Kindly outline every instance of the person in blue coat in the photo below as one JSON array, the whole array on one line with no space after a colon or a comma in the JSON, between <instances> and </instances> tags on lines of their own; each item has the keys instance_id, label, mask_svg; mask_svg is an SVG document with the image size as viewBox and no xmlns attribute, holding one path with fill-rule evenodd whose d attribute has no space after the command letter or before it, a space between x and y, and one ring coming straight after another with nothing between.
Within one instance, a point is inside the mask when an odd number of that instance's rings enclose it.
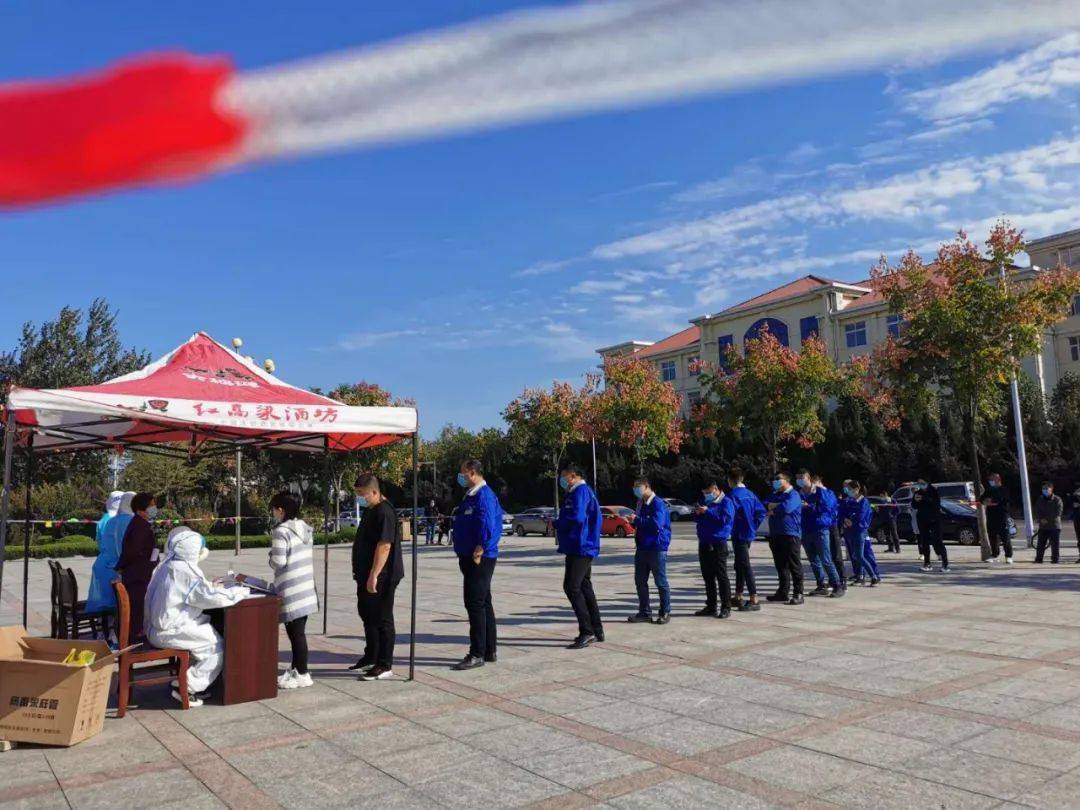
<instances>
[{"instance_id":1,"label":"person in blue coat","mask_svg":"<svg viewBox=\"0 0 1080 810\"><path fill-rule=\"evenodd\" d=\"M804 604L801 555L802 513L802 499L792 485L789 473L776 473L772 481L772 492L764 501L768 512L769 542L778 576L778 590L766 600L773 602L785 602L790 605Z\"/></svg>"},{"instance_id":2,"label":"person in blue coat","mask_svg":"<svg viewBox=\"0 0 1080 810\"><path fill-rule=\"evenodd\" d=\"M671 601L666 569L667 554L671 539L671 524L670 513L666 503L654 493L647 478L639 478L634 481L633 493L638 500L634 520L635 532L635 582L639 605L638 613L627 618L631 622L653 622L650 605L649 578L651 573L659 593L660 611L654 623L667 624L670 620Z\"/></svg>"},{"instance_id":3,"label":"person in blue coat","mask_svg":"<svg viewBox=\"0 0 1080 810\"><path fill-rule=\"evenodd\" d=\"M727 618L731 615L731 598L730 583L727 571L728 545L732 531L735 513L734 502L724 494L716 483L712 482L702 490L702 504L696 508L693 517L696 523L699 563L706 590L706 603L704 608L696 612L695 616L708 616ZM720 607L719 614L717 608L718 595Z\"/></svg>"},{"instance_id":4,"label":"person in blue coat","mask_svg":"<svg viewBox=\"0 0 1080 810\"><path fill-rule=\"evenodd\" d=\"M90 585L87 593L86 612L101 612L114 611L117 605L113 581L119 578L116 568L121 553L124 534L133 516L131 502L136 492L112 492L106 503L106 512L98 522L95 539L98 547L98 555L93 564Z\"/></svg>"},{"instance_id":5,"label":"person in blue coat","mask_svg":"<svg viewBox=\"0 0 1080 810\"><path fill-rule=\"evenodd\" d=\"M478 460L471 459L462 463L457 478L458 484L467 490L458 510L453 525L453 548L459 560L459 568L463 576L463 596L470 627L470 648L468 654L452 669L467 670L495 662L497 649L496 620L491 594L491 584L498 556L498 545L502 535L502 508L497 496L484 480L482 465Z\"/></svg>"},{"instance_id":6,"label":"person in blue coat","mask_svg":"<svg viewBox=\"0 0 1080 810\"><path fill-rule=\"evenodd\" d=\"M816 590L811 592L810 596L843 596L844 584L832 559L830 548L830 536L832 527L837 522L838 502L836 496L807 470L803 469L797 475L796 482L802 501L802 543L816 581Z\"/></svg>"},{"instance_id":7,"label":"person in blue coat","mask_svg":"<svg viewBox=\"0 0 1080 810\"><path fill-rule=\"evenodd\" d=\"M757 593L756 582L750 556L751 544L756 538L758 529L766 515L766 510L755 494L744 485L744 473L738 468L731 468L727 475L728 491L727 498L732 504L734 512L731 539L733 549L736 578L737 608L743 612L760 610ZM748 601L743 602L742 595L744 585L748 591Z\"/></svg>"},{"instance_id":8,"label":"person in blue coat","mask_svg":"<svg viewBox=\"0 0 1080 810\"><path fill-rule=\"evenodd\" d=\"M844 500L840 503L839 517L846 545L851 559L856 583L873 586L879 583L881 578L869 534L869 529L873 513L869 501L864 497L862 485L856 480L845 480L844 485Z\"/></svg>"},{"instance_id":9,"label":"person in blue coat","mask_svg":"<svg viewBox=\"0 0 1080 810\"><path fill-rule=\"evenodd\" d=\"M565 556L564 591L574 611L578 624L578 635L568 648L581 649L605 638L601 617L591 580L591 567L600 550L601 515L597 497L586 483L581 469L573 464L567 464L560 473L559 484L564 494L561 508L554 522L558 551Z\"/></svg>"}]
</instances>

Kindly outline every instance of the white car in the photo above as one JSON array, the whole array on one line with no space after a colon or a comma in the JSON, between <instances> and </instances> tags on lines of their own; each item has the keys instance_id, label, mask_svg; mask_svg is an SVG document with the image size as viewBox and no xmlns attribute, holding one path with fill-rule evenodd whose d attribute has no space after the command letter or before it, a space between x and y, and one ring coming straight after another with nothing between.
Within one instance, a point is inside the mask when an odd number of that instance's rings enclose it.
<instances>
[{"instance_id":1,"label":"white car","mask_svg":"<svg viewBox=\"0 0 1080 810\"><path fill-rule=\"evenodd\" d=\"M502 532L504 535L513 533L513 525L514 515L510 514L504 512L502 518Z\"/></svg>"},{"instance_id":2,"label":"white car","mask_svg":"<svg viewBox=\"0 0 1080 810\"><path fill-rule=\"evenodd\" d=\"M689 520L693 514L693 508L681 500L674 498L664 498L663 500L667 503L672 521Z\"/></svg>"}]
</instances>

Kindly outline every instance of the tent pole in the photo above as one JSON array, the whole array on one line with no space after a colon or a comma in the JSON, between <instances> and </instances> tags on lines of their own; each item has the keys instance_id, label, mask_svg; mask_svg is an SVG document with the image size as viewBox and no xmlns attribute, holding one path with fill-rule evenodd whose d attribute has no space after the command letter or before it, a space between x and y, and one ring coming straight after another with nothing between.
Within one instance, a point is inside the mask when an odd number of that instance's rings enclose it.
<instances>
[{"instance_id":1,"label":"tent pole","mask_svg":"<svg viewBox=\"0 0 1080 810\"><path fill-rule=\"evenodd\" d=\"M23 604L23 627L27 627L28 615L28 586L30 547L31 515L31 499L34 471L33 432L30 432L27 444L27 473L26 496L26 509L24 527Z\"/></svg>"},{"instance_id":2,"label":"tent pole","mask_svg":"<svg viewBox=\"0 0 1080 810\"><path fill-rule=\"evenodd\" d=\"M235 454L236 472L235 517L236 517L235 530L235 556L239 556L241 549L241 515L242 481L241 465L242 459L242 450L238 447Z\"/></svg>"},{"instance_id":3,"label":"tent pole","mask_svg":"<svg viewBox=\"0 0 1080 810\"><path fill-rule=\"evenodd\" d=\"M412 450L413 462L413 500L411 561L412 559L410 622L410 643L409 680L414 680L415 666L416 617L418 572L417 541L418 525L417 521L418 503L418 484L419 466L418 453L419 449L418 440L418 425L417 432L413 434L413 446Z\"/></svg>"},{"instance_id":4,"label":"tent pole","mask_svg":"<svg viewBox=\"0 0 1080 810\"><path fill-rule=\"evenodd\" d=\"M328 582L330 537L326 535L324 546L323 597L323 623L322 632L325 637L327 633L328 623L329 599ZM330 498L330 459L329 450L327 449L324 456L324 484L326 488L324 500L324 532L329 522Z\"/></svg>"},{"instance_id":5,"label":"tent pole","mask_svg":"<svg viewBox=\"0 0 1080 810\"><path fill-rule=\"evenodd\" d=\"M2 593L2 587L4 564L8 531L8 521L12 483L12 458L14 451L14 442L16 430L15 416L13 412L8 412L4 433L3 454L3 467L2 490L0 490L0 593Z\"/></svg>"}]
</instances>

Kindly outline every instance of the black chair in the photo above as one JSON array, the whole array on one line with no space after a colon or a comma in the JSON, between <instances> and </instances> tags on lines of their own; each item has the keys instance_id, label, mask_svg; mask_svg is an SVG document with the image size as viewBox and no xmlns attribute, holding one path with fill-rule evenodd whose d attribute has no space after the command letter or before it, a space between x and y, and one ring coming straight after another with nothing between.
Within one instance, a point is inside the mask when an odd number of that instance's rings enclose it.
<instances>
[{"instance_id":1,"label":"black chair","mask_svg":"<svg viewBox=\"0 0 1080 810\"><path fill-rule=\"evenodd\" d=\"M59 584L59 613L58 620L63 638L81 638L81 632L86 631L93 637L107 637L109 626L109 620L113 613L112 610L87 612L85 600L79 600L77 580L72 569L61 570Z\"/></svg>"},{"instance_id":2,"label":"black chair","mask_svg":"<svg viewBox=\"0 0 1080 810\"><path fill-rule=\"evenodd\" d=\"M47 561L50 570L51 580L50 607L51 605L50 618L50 637L55 639L62 637L60 633L61 626L60 617L60 582L62 569L58 561L52 560Z\"/></svg>"}]
</instances>

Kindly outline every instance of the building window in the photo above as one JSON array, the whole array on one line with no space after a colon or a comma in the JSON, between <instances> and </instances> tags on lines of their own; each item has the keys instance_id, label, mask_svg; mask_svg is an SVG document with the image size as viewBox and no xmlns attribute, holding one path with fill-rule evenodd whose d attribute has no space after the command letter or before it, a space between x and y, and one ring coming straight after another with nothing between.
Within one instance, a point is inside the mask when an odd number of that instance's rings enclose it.
<instances>
[{"instance_id":1,"label":"building window","mask_svg":"<svg viewBox=\"0 0 1080 810\"><path fill-rule=\"evenodd\" d=\"M666 382L674 381L676 378L676 366L674 361L663 361L661 364L661 376L663 381Z\"/></svg>"},{"instance_id":2,"label":"building window","mask_svg":"<svg viewBox=\"0 0 1080 810\"><path fill-rule=\"evenodd\" d=\"M733 335L725 335L718 338L718 367L725 373L731 373L731 368L728 359L729 352L733 346Z\"/></svg>"},{"instance_id":3,"label":"building window","mask_svg":"<svg viewBox=\"0 0 1080 810\"><path fill-rule=\"evenodd\" d=\"M701 362L699 357L695 356L688 359L688 375L692 377L698 376L701 372Z\"/></svg>"},{"instance_id":4,"label":"building window","mask_svg":"<svg viewBox=\"0 0 1080 810\"><path fill-rule=\"evenodd\" d=\"M760 338L763 331L768 331L782 346L789 346L788 330L787 326L783 321L773 318L762 318L755 322L747 331L744 336L744 350L746 341Z\"/></svg>"},{"instance_id":5,"label":"building window","mask_svg":"<svg viewBox=\"0 0 1080 810\"><path fill-rule=\"evenodd\" d=\"M1074 297L1072 304L1071 313L1073 315L1080 315L1080 293Z\"/></svg>"},{"instance_id":6,"label":"building window","mask_svg":"<svg viewBox=\"0 0 1080 810\"><path fill-rule=\"evenodd\" d=\"M889 314L887 317L887 329L890 336L897 339L901 336L905 323L901 315L895 314Z\"/></svg>"},{"instance_id":7,"label":"building window","mask_svg":"<svg viewBox=\"0 0 1080 810\"><path fill-rule=\"evenodd\" d=\"M1080 267L1080 246L1070 248L1066 251L1063 251L1063 260L1067 267Z\"/></svg>"},{"instance_id":8,"label":"building window","mask_svg":"<svg viewBox=\"0 0 1080 810\"><path fill-rule=\"evenodd\" d=\"M1080 336L1074 336L1068 338L1069 342L1070 356L1073 362L1080 362Z\"/></svg>"},{"instance_id":9,"label":"building window","mask_svg":"<svg viewBox=\"0 0 1080 810\"><path fill-rule=\"evenodd\" d=\"M800 335L801 343L805 343L809 340L818 336L818 318L815 316L800 318Z\"/></svg>"},{"instance_id":10,"label":"building window","mask_svg":"<svg viewBox=\"0 0 1080 810\"><path fill-rule=\"evenodd\" d=\"M866 321L859 321L845 325L845 331L846 345L849 349L867 345Z\"/></svg>"}]
</instances>

